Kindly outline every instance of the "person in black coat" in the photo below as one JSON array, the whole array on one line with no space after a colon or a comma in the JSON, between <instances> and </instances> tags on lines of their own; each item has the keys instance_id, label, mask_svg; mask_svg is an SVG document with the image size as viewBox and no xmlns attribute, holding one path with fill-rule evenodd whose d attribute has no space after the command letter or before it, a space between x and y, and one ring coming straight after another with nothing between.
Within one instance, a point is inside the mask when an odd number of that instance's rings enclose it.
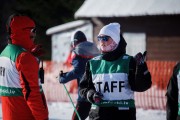
<instances>
[{"instance_id":1,"label":"person in black coat","mask_svg":"<svg viewBox=\"0 0 180 120\"><path fill-rule=\"evenodd\" d=\"M173 73L170 79L167 87L167 91L166 95L167 99L166 108L167 120L180 120L180 61L178 64L177 63L175 67L174 65Z\"/></svg>"},{"instance_id":2,"label":"person in black coat","mask_svg":"<svg viewBox=\"0 0 180 120\"><path fill-rule=\"evenodd\" d=\"M116 120L121 118L121 120L136 120L136 110L134 98L134 92L142 92L148 90L151 86L152 82L151 79L151 75L148 69L142 53L139 53L134 57L126 54L126 43L123 37L120 33L120 23L110 23L102 28L99 33L98 38L99 43L102 54L88 61L86 65L85 73L80 83L80 94L83 98L87 98L92 105L91 110L89 114L89 120Z\"/></svg>"}]
</instances>

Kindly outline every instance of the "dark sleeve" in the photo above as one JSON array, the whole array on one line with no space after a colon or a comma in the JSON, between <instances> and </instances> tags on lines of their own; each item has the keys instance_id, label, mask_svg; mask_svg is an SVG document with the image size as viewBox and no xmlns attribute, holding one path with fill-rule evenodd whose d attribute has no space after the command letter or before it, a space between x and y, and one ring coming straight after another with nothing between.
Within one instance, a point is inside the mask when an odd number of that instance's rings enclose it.
<instances>
[{"instance_id":1,"label":"dark sleeve","mask_svg":"<svg viewBox=\"0 0 180 120\"><path fill-rule=\"evenodd\" d=\"M91 90L92 91L93 90L94 92L95 88L94 85L93 85L91 73L90 68L89 62L88 61L85 68L85 72L80 82L80 86L79 93L81 97L86 98L87 96L87 92Z\"/></svg>"},{"instance_id":2,"label":"dark sleeve","mask_svg":"<svg viewBox=\"0 0 180 120\"><path fill-rule=\"evenodd\" d=\"M72 80L76 79L80 79L84 73L85 69L85 65L86 61L84 60L79 58L75 58L73 61L73 68L74 66L73 70L72 70L69 72L68 72L62 76L60 76L60 78L62 83L66 83Z\"/></svg>"},{"instance_id":3,"label":"dark sleeve","mask_svg":"<svg viewBox=\"0 0 180 120\"><path fill-rule=\"evenodd\" d=\"M166 95L167 99L166 108L167 120L176 120L178 112L178 90L177 79L177 75L178 71L177 70L177 66L175 66L173 72L173 73L170 79L167 87L167 91Z\"/></svg>"},{"instance_id":4,"label":"dark sleeve","mask_svg":"<svg viewBox=\"0 0 180 120\"><path fill-rule=\"evenodd\" d=\"M152 83L151 79L151 75L149 71L148 70L146 62L144 64L136 66L136 62L134 58L133 57L130 61L129 66L130 70L129 68L129 77L128 75L129 83L130 85L132 90L137 92L141 92L145 91L151 87Z\"/></svg>"}]
</instances>

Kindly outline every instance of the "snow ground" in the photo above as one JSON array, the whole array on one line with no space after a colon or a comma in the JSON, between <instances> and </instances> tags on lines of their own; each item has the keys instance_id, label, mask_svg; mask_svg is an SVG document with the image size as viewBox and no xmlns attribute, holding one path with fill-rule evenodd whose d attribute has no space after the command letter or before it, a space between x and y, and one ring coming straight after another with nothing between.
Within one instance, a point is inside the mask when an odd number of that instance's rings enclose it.
<instances>
[{"instance_id":1,"label":"snow ground","mask_svg":"<svg viewBox=\"0 0 180 120\"><path fill-rule=\"evenodd\" d=\"M48 103L49 112L49 116L50 120L71 120L71 118L73 111L73 107L71 103L67 102L55 102L53 103ZM137 115L136 113L137 119L138 120L165 120L166 118L166 112L162 110L149 110L137 109ZM2 110L1 108L0 110L0 120L2 120ZM0 109L1 107L1 105L0 103Z\"/></svg>"},{"instance_id":2,"label":"snow ground","mask_svg":"<svg viewBox=\"0 0 180 120\"><path fill-rule=\"evenodd\" d=\"M50 103L48 104L49 112L50 120L71 120L71 118L73 111L73 107L71 103L67 103L67 102L65 103ZM137 115L136 113L137 119L138 120L165 120L166 118L166 112L162 110L149 110L137 109Z\"/></svg>"}]
</instances>

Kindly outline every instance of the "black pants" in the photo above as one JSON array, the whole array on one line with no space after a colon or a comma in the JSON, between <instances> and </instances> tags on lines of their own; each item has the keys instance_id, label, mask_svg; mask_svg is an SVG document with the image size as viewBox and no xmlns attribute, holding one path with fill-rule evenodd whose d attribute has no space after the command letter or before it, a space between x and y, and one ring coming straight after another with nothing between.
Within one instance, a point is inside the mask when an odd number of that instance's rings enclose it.
<instances>
[{"instance_id":1,"label":"black pants","mask_svg":"<svg viewBox=\"0 0 180 120\"><path fill-rule=\"evenodd\" d=\"M135 108L131 108L128 110L120 110L116 107L98 107L95 109L91 109L89 116L89 120L136 120L136 110Z\"/></svg>"},{"instance_id":2,"label":"black pants","mask_svg":"<svg viewBox=\"0 0 180 120\"><path fill-rule=\"evenodd\" d=\"M178 120L180 120L180 116L178 114L177 119Z\"/></svg>"},{"instance_id":3,"label":"black pants","mask_svg":"<svg viewBox=\"0 0 180 120\"><path fill-rule=\"evenodd\" d=\"M77 110L79 115L81 119L82 120L84 120L88 117L90 109L91 109L91 103L88 102L78 101L76 106L76 110ZM74 112L72 118L72 120L79 120L77 115L75 111Z\"/></svg>"}]
</instances>

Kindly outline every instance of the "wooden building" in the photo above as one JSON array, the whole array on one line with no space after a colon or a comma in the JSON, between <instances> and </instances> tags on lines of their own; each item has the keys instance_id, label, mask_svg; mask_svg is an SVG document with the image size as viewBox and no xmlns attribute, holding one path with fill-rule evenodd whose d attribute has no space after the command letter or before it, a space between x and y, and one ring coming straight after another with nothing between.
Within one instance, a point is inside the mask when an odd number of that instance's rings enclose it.
<instances>
[{"instance_id":1,"label":"wooden building","mask_svg":"<svg viewBox=\"0 0 180 120\"><path fill-rule=\"evenodd\" d=\"M157 60L180 61L180 0L86 0L80 8L76 11L75 16L76 19L90 20L93 24L93 34L94 40L97 44L97 40L96 38L100 29L105 25L111 22L117 22L121 24L121 32L125 38L128 44L128 51L133 55L139 51L148 50L148 60Z\"/></svg>"}]
</instances>

